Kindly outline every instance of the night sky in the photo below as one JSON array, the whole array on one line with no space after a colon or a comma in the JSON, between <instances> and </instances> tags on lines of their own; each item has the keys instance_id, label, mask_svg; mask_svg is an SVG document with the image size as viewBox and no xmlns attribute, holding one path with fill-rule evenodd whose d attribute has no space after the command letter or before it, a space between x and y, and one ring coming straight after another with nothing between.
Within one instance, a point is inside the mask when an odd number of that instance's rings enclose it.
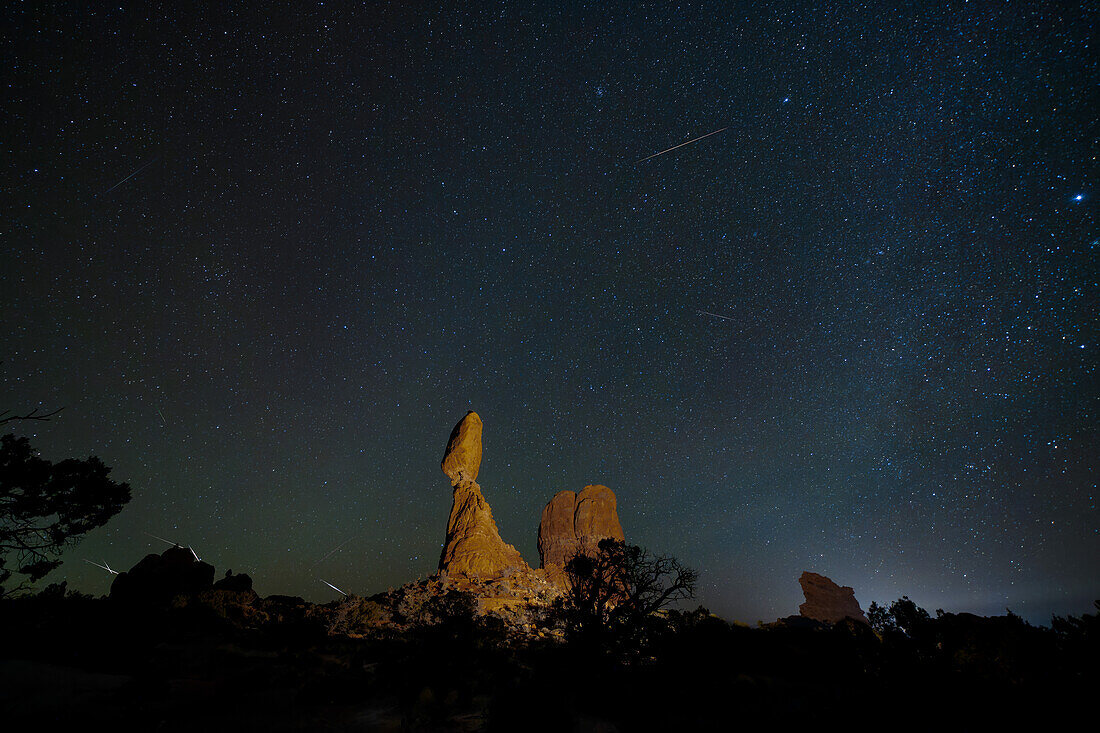
<instances>
[{"instance_id":1,"label":"night sky","mask_svg":"<svg viewBox=\"0 0 1100 733\"><path fill-rule=\"evenodd\" d=\"M165 547L146 532L191 546L218 569L252 574L259 592L337 598L318 578L364 596L435 572L452 495L439 464L451 428L471 408L485 419L485 458L479 479L503 535L535 566L538 514L555 492L601 482L616 491L626 538L700 570L699 604L748 623L797 613L803 569L854 587L863 606L908 595L927 609L1017 614L1047 624L1051 613L1085 613L1100 594L1100 513L1097 509L1098 175L1096 4L908 3L908 11L870 3L542 4L449 9L403 2L348 9L343 3L205 10L26 3L5 18L2 216L0 220L0 409L66 408L51 422L14 425L49 460L99 455L134 492L124 512L87 538L46 581L102 595L112 579L83 558L124 568ZM640 163L644 157L724 127L724 131Z\"/></svg>"}]
</instances>

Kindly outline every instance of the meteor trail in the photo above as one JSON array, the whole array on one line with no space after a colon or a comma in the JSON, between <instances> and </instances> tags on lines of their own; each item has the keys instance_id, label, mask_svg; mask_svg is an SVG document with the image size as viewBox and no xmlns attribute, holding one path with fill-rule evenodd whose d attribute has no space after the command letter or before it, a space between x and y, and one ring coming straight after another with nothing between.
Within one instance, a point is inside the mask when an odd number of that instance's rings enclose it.
<instances>
[{"instance_id":1,"label":"meteor trail","mask_svg":"<svg viewBox=\"0 0 1100 733\"><path fill-rule=\"evenodd\" d=\"M110 568L106 561L102 565L86 559L84 561L95 566L105 570L110 573L114 575L118 575L120 573Z\"/></svg>"},{"instance_id":2,"label":"meteor trail","mask_svg":"<svg viewBox=\"0 0 1100 733\"><path fill-rule=\"evenodd\" d=\"M356 534L341 543L335 548L329 552L323 557L315 563L312 567L316 567L318 565L322 562L330 557L358 536L357 534Z\"/></svg>"},{"instance_id":3,"label":"meteor trail","mask_svg":"<svg viewBox=\"0 0 1100 733\"><path fill-rule=\"evenodd\" d=\"M181 547L179 543L170 541L147 532L142 532L148 536L171 545L174 547ZM188 546L187 549L192 552L193 557L195 558L196 562L200 562L201 558L197 554L194 549L190 546Z\"/></svg>"},{"instance_id":4,"label":"meteor trail","mask_svg":"<svg viewBox=\"0 0 1100 733\"><path fill-rule=\"evenodd\" d=\"M737 320L730 317L724 316L714 313L702 310L699 310L697 313L707 315L725 320L734 321Z\"/></svg>"},{"instance_id":5,"label":"meteor trail","mask_svg":"<svg viewBox=\"0 0 1100 733\"><path fill-rule=\"evenodd\" d=\"M698 141L721 132L729 128L727 126L709 133L668 148L659 152L643 158L635 162L635 165L645 161L659 156L676 149Z\"/></svg>"},{"instance_id":6,"label":"meteor trail","mask_svg":"<svg viewBox=\"0 0 1100 733\"><path fill-rule=\"evenodd\" d=\"M142 532L150 537L166 543L173 546L179 546L178 543L170 541L158 536L152 534L147 532Z\"/></svg>"},{"instance_id":7,"label":"meteor trail","mask_svg":"<svg viewBox=\"0 0 1100 733\"><path fill-rule=\"evenodd\" d=\"M99 195L104 195L114 190L135 176L143 170L159 160L159 155L145 164L136 169L128 175Z\"/></svg>"},{"instance_id":8,"label":"meteor trail","mask_svg":"<svg viewBox=\"0 0 1100 733\"><path fill-rule=\"evenodd\" d=\"M346 598L348 594L338 588L330 583L322 579L317 578L322 581L321 582L345 596Z\"/></svg>"}]
</instances>

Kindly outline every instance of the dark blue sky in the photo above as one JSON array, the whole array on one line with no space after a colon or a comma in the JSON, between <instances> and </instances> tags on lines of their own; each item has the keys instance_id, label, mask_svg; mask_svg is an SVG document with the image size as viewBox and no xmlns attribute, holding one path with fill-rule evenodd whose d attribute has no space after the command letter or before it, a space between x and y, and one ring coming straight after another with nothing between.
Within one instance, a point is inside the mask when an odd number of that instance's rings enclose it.
<instances>
[{"instance_id":1,"label":"dark blue sky","mask_svg":"<svg viewBox=\"0 0 1100 733\"><path fill-rule=\"evenodd\" d=\"M20 8L4 32L8 101L5 106L0 407L66 407L53 422L17 426L48 459L97 454L133 487L134 500L48 579L100 594L110 580L81 558L127 567L160 545L143 531L191 545L219 568L252 573L260 592L331 598L318 576L364 595L434 572L451 498L438 464L451 427L471 408L485 419L485 462L479 479L504 535L535 565L538 514L555 491L602 482L616 491L627 540L676 556L701 572L699 603L748 623L798 612L800 572L813 569L854 588L863 605L907 595L931 610L1015 611L1035 621L1088 610L1100 591L1100 514L1097 510L1097 73L1095 5L958 3L906 11L878 3L727 3L674 8L646 3L443 9L404 2L357 8L302 4L293 11L101 9L78 4ZM723 132L641 163L640 158L723 127Z\"/></svg>"}]
</instances>

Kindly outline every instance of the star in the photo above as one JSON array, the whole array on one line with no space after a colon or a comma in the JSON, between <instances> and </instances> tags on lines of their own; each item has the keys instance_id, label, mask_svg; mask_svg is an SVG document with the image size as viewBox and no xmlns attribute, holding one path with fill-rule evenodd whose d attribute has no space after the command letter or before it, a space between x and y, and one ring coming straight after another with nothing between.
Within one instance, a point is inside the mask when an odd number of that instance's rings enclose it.
<instances>
[{"instance_id":1,"label":"star","mask_svg":"<svg viewBox=\"0 0 1100 733\"><path fill-rule=\"evenodd\" d=\"M327 543L362 518L375 564L335 553L324 571L357 593L371 593L433 570L452 495L434 463L458 415L475 408L486 418L486 490L506 539L533 553L532 531L553 491L605 482L616 492L629 538L695 566L711 589L696 601L730 618L777 618L799 608L798 574L813 561L868 603L915 593L921 605L1001 614L1007 585L1039 623L1056 613L1090 611L1099 559L1094 477L1095 330L1086 318L1099 240L1092 214L1094 147L1079 131L1091 123L1087 13L1041 4L1027 23L1060 31L1020 35L1018 14L1005 4L981 3L967 15L922 9L870 14L838 2L823 22L753 11L695 18L668 8L608 13L578 34L573 11L496 18L491 53L469 53L482 16L461 11L432 17L431 25L390 23L391 13L347 11L348 34L328 36L324 53L282 53L314 44L313 24L275 14L258 46L222 15L202 34L165 34L162 44L100 50L85 69L79 39L117 34L112 15L16 14L12 35L45 40L16 50L10 120L13 168L19 175L0 277L8 286L0 326L0 410L75 404L82 409L34 439L43 456L98 455L133 486L135 499L109 526L115 544L93 534L65 564L71 587L102 594L110 578L86 556L130 567L145 554L143 528L201 545L219 566L255 564L259 592L331 598L331 590L276 549ZM197 22L182 3L138 30L144 34ZM1030 548L1024 572L1006 572L1010 546ZM1050 78L1060 78L1058 114L1020 114L1047 108ZM748 591L729 568L768 569ZM233 527L215 517L230 505L247 510ZM397 502L377 475L393 476L403 487ZM859 74L834 55L859 49ZM979 25L983 49L967 48ZM961 563L967 580L943 572Z\"/></svg>"}]
</instances>

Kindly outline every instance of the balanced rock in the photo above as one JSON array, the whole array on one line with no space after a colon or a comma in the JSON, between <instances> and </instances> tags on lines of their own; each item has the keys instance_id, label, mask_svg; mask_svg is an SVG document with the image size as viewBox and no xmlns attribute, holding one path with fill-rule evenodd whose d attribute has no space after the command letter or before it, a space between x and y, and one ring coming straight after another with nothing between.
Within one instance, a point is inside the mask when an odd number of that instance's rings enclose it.
<instances>
[{"instance_id":1,"label":"balanced rock","mask_svg":"<svg viewBox=\"0 0 1100 733\"><path fill-rule=\"evenodd\" d=\"M804 572L799 579L806 601L799 606L800 616L831 624L838 623L847 617L865 624L869 623L854 594L853 587L839 586L827 577L816 573Z\"/></svg>"},{"instance_id":2,"label":"balanced rock","mask_svg":"<svg viewBox=\"0 0 1100 733\"><path fill-rule=\"evenodd\" d=\"M617 515L617 502L614 492L604 485L588 485L580 493L564 490L555 495L543 510L539 527L538 544L542 568L555 565L563 568L572 557L578 554L596 554L600 540L610 538L623 541L625 537Z\"/></svg>"},{"instance_id":3,"label":"balanced rock","mask_svg":"<svg viewBox=\"0 0 1100 733\"><path fill-rule=\"evenodd\" d=\"M450 436L441 465L442 470L451 480L453 485L463 479L476 482L482 457L482 421L476 412L470 411L455 427Z\"/></svg>"},{"instance_id":4,"label":"balanced rock","mask_svg":"<svg viewBox=\"0 0 1100 733\"><path fill-rule=\"evenodd\" d=\"M446 538L439 564L439 570L449 575L462 575L474 578L487 579L498 578L511 572L531 570L516 549L502 540L492 515L492 511L475 479L478 473L482 452L481 439L482 423L477 413L469 412L452 432L441 466L452 482L453 502L448 522Z\"/></svg>"}]
</instances>

